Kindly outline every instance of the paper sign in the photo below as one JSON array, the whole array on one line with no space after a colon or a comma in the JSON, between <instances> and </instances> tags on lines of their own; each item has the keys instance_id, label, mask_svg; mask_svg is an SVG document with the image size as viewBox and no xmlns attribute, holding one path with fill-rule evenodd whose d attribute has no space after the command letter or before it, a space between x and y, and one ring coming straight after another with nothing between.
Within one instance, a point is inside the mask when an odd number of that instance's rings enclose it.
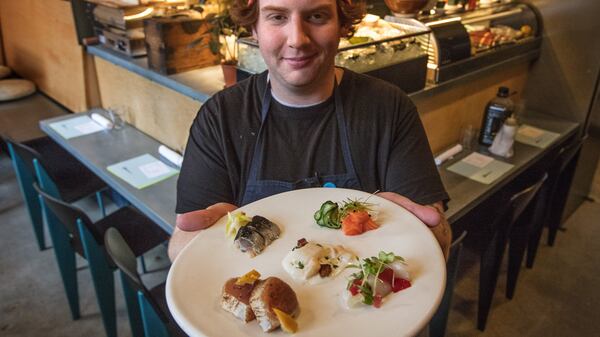
<instances>
[{"instance_id":1,"label":"paper sign","mask_svg":"<svg viewBox=\"0 0 600 337\"><path fill-rule=\"evenodd\" d=\"M66 139L69 139L77 137L94 133L103 130L104 128L96 123L88 116L84 115L85 116L80 116L63 120L49 124L49 126L61 136Z\"/></svg>"},{"instance_id":2,"label":"paper sign","mask_svg":"<svg viewBox=\"0 0 600 337\"><path fill-rule=\"evenodd\" d=\"M474 152L462 159L462 161L468 164L475 166L475 167L482 168L486 166L491 163L494 159L491 157L475 152Z\"/></svg>"},{"instance_id":3,"label":"paper sign","mask_svg":"<svg viewBox=\"0 0 600 337\"><path fill-rule=\"evenodd\" d=\"M90 134L99 131L103 129L103 127L96 123L92 121L93 122L84 123L79 125L75 125L73 128L80 132L82 134Z\"/></svg>"},{"instance_id":4,"label":"paper sign","mask_svg":"<svg viewBox=\"0 0 600 337\"><path fill-rule=\"evenodd\" d=\"M108 166L107 170L125 181L136 188L141 189L159 182L178 174L179 171L167 165L149 154L146 154Z\"/></svg>"},{"instance_id":5,"label":"paper sign","mask_svg":"<svg viewBox=\"0 0 600 337\"><path fill-rule=\"evenodd\" d=\"M522 125L517 132L515 139L517 142L533 146L540 148L545 148L551 144L560 137L559 133L552 132L527 125Z\"/></svg>"},{"instance_id":6,"label":"paper sign","mask_svg":"<svg viewBox=\"0 0 600 337\"><path fill-rule=\"evenodd\" d=\"M147 177L150 178L154 178L167 173L169 172L169 167L163 163L159 161L155 161L150 163L139 166L140 171Z\"/></svg>"},{"instance_id":7,"label":"paper sign","mask_svg":"<svg viewBox=\"0 0 600 337\"><path fill-rule=\"evenodd\" d=\"M447 168L450 171L481 183L486 184L490 184L499 178L515 166L495 159L491 157L474 152L468 156L452 165Z\"/></svg>"},{"instance_id":8,"label":"paper sign","mask_svg":"<svg viewBox=\"0 0 600 337\"><path fill-rule=\"evenodd\" d=\"M523 125L520 129L519 127L518 133L526 137L533 138L537 138L543 135L544 131L534 127L526 125Z\"/></svg>"}]
</instances>

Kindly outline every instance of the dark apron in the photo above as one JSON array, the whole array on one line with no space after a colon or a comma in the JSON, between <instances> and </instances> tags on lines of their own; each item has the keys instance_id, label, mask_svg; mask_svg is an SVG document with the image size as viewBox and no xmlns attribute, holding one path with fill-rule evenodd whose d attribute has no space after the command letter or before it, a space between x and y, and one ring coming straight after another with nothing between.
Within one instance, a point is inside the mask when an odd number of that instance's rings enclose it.
<instances>
[{"instance_id":1,"label":"dark apron","mask_svg":"<svg viewBox=\"0 0 600 337\"><path fill-rule=\"evenodd\" d=\"M347 172L343 174L334 175L320 176L317 173L313 176L293 182L280 181L276 180L259 180L258 176L263 164L264 151L264 140L265 124L272 100L271 87L268 81L263 96L261 111L261 125L258 133L245 190L244 194L241 201L238 205L242 206L263 198L280 193L298 189L323 186L328 187L339 187L356 189L360 189L360 183L353 164L341 98L337 83L334 84L334 96L335 110L344 161Z\"/></svg>"}]
</instances>

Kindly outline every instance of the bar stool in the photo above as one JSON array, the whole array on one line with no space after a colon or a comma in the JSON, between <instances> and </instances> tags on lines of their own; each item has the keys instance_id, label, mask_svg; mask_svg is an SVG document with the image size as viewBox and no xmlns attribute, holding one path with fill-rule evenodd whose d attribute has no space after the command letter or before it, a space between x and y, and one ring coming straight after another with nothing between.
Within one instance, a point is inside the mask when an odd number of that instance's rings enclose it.
<instances>
[{"instance_id":1,"label":"bar stool","mask_svg":"<svg viewBox=\"0 0 600 337\"><path fill-rule=\"evenodd\" d=\"M176 323L171 315L166 302L165 291L165 283L162 283L150 289L146 287L137 271L137 263L134 252L117 228L109 228L104 235L104 243L106 251L114 263L118 266L129 315L130 322L132 322L132 330L135 336L139 336L140 325L134 329L133 322L140 322L140 315L145 337L187 336Z\"/></svg>"},{"instance_id":2,"label":"bar stool","mask_svg":"<svg viewBox=\"0 0 600 337\"><path fill-rule=\"evenodd\" d=\"M43 219L37 194L31 185L37 181L36 172L34 165L34 160L42 163L48 177L52 177L54 184L55 193L67 202L73 202L96 193L96 197L103 215L105 211L100 191L107 189L107 185L57 144L48 137L39 138L25 143L20 143L5 137L3 139L7 144L22 195L31 220L34 232L39 249L43 250L47 248L44 235Z\"/></svg>"},{"instance_id":3,"label":"bar stool","mask_svg":"<svg viewBox=\"0 0 600 337\"><path fill-rule=\"evenodd\" d=\"M441 337L445 336L446 329L449 312L450 312L456 277L459 266L460 256L462 249L463 241L467 234L464 230L461 235L451 243L448 259L446 263L447 277L446 285L441 303L429 324L429 337Z\"/></svg>"},{"instance_id":4,"label":"bar stool","mask_svg":"<svg viewBox=\"0 0 600 337\"><path fill-rule=\"evenodd\" d=\"M39 193L46 216L50 218L55 216L57 221L49 221L49 229L54 243L57 260L63 279L71 311L79 317L79 311L77 277L75 261L75 253L79 254L88 261L99 307L102 315L103 323L107 336L117 336L114 290L114 281L113 272L115 268L107 258L103 243L104 234L109 227L114 226L124 233L126 240L132 247L134 259L167 240L169 236L149 219L131 207L123 207L94 223L88 217L82 210L50 195L34 184L34 189Z\"/></svg>"},{"instance_id":5,"label":"bar stool","mask_svg":"<svg viewBox=\"0 0 600 337\"><path fill-rule=\"evenodd\" d=\"M524 188L515 193L510 196L508 203L497 215L491 225L487 234L489 236L481 241L483 250L481 254L480 267L479 301L478 306L478 321L477 325L479 330L484 331L487 321L502 261L508 241L514 225L519 221L521 216L536 194L547 177L545 173L539 178L535 179Z\"/></svg>"},{"instance_id":6,"label":"bar stool","mask_svg":"<svg viewBox=\"0 0 600 337\"><path fill-rule=\"evenodd\" d=\"M571 183L583 142L583 140L578 140L573 143L565 146L560 149L558 155L548 173L548 178L542 187L540 192L541 198L537 204L534 227L528 241L527 248L527 255L526 264L527 268L532 268L534 263L540 240L545 226L549 227L548 234L548 245L553 246L555 241L556 235L561 223L562 214L564 210L569 187Z\"/></svg>"}]
</instances>

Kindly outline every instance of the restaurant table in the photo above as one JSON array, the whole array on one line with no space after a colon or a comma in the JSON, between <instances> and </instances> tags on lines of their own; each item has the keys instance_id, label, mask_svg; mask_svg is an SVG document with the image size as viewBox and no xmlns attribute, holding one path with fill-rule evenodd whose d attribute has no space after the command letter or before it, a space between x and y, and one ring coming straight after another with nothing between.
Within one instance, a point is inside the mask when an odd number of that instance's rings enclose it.
<instances>
[{"instance_id":1,"label":"restaurant table","mask_svg":"<svg viewBox=\"0 0 600 337\"><path fill-rule=\"evenodd\" d=\"M176 216L175 211L177 175L164 180L142 189L137 189L107 170L108 166L148 153L173 168L173 165L159 155L158 150L161 143L128 124L126 124L120 129L103 130L98 132L69 139L64 138L49 126L53 123L85 115L95 110L87 112L72 114L44 120L40 122L40 128L59 144L80 161L124 198L168 233L171 234L175 225Z\"/></svg>"},{"instance_id":2,"label":"restaurant table","mask_svg":"<svg viewBox=\"0 0 600 337\"><path fill-rule=\"evenodd\" d=\"M451 225L456 223L466 215L502 189L540 161L544 159L563 145L576 140L579 124L567 121L550 116L536 113L530 113L519 117L519 124L525 124L549 131L558 133L559 137L554 140L544 149L514 141L514 155L510 158L502 158L490 154L485 147L477 147L477 152L491 156L501 161L514 165L510 170L498 179L490 184L484 184L449 171L447 168L467 156L471 152L463 151L450 160L442 164L438 169L446 189L450 197L445 215ZM454 227L455 234L459 234Z\"/></svg>"},{"instance_id":3,"label":"restaurant table","mask_svg":"<svg viewBox=\"0 0 600 337\"><path fill-rule=\"evenodd\" d=\"M143 189L134 188L108 171L107 166L147 153L159 158L158 152L159 142L128 124L119 130L107 130L66 140L50 127L51 123L86 114L80 113L50 119L40 122L41 129L73 155L126 199L169 233L172 233L175 223L176 182L177 175ZM539 114L531 113L520 117L519 122L561 134L549 146L543 149L515 142L514 157L501 160L514 165L508 172L491 184L486 185L448 171L447 167L466 156L468 152L464 151L440 166L439 171L443 182L450 196L446 216L452 225L519 176L535 163L541 160L552 151L577 136L578 124ZM480 152L486 152L481 147Z\"/></svg>"}]
</instances>

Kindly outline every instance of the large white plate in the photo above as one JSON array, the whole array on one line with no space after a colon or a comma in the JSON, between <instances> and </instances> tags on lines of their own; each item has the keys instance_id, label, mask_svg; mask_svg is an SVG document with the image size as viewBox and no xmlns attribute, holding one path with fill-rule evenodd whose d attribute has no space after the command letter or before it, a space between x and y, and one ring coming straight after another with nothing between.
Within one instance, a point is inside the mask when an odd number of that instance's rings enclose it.
<instances>
[{"instance_id":1,"label":"large white plate","mask_svg":"<svg viewBox=\"0 0 600 337\"><path fill-rule=\"evenodd\" d=\"M319 227L312 218L314 213L325 200L342 201L348 198L366 198L371 195L363 192L344 189L316 188L288 192L260 200L240 209L251 215L261 215L278 224L282 231L281 236L256 257L251 258L237 250L224 234L225 218L197 236L180 254L170 269L166 286L166 295L169 308L174 318L184 331L193 336L266 336L255 321L244 324L220 307L221 288L227 279L242 275L252 269L259 271L264 277L277 276L292 286L299 300L301 312L298 318L299 330L295 336L411 336L417 334L428 323L440 302L445 284L445 262L440 248L431 231L413 215L401 207L382 198L371 196L369 200L379 212L377 221L382 227L358 236L345 236L341 231ZM385 298L382 307L378 309L366 306L351 310L343 308L340 297L347 284L346 276L355 271L348 269L331 281L316 285L301 284L294 281L282 268L281 261L300 238L328 243L341 244L363 258L377 255L379 251L393 252L404 257L408 262L412 278L412 287ZM280 329L270 335L285 335Z\"/></svg>"}]
</instances>

